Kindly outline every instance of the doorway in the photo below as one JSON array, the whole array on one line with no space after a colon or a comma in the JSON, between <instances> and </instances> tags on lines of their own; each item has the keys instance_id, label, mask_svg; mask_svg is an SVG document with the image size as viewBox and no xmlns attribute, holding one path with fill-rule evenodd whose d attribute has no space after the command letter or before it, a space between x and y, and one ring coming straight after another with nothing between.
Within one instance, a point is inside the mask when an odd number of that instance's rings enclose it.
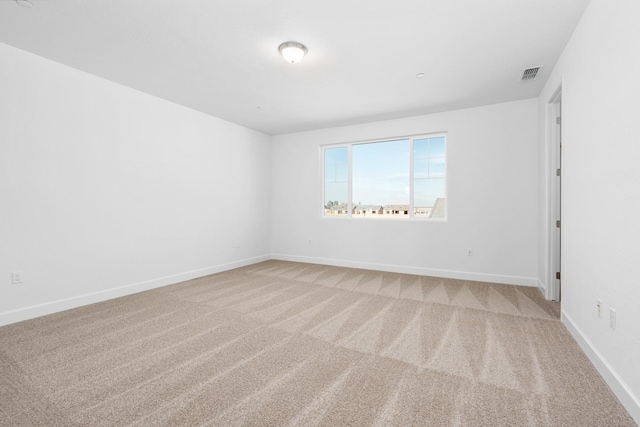
<instances>
[{"instance_id":1,"label":"doorway","mask_svg":"<svg viewBox=\"0 0 640 427\"><path fill-rule=\"evenodd\" d=\"M562 157L563 153L562 148L562 94L560 88L552 98L549 105L549 131L551 143L550 155L551 188L550 213L549 217L551 221L550 228L550 274L548 298L555 301L561 301L562 265L562 229L564 225L562 222Z\"/></svg>"}]
</instances>

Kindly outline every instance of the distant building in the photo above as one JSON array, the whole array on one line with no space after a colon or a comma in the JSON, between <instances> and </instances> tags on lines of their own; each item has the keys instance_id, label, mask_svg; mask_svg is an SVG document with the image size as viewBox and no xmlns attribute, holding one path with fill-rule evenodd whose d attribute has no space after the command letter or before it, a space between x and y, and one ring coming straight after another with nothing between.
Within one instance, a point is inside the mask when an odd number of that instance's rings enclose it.
<instances>
[{"instance_id":1,"label":"distant building","mask_svg":"<svg viewBox=\"0 0 640 427\"><path fill-rule=\"evenodd\" d=\"M325 206L324 213L325 211L325 215L347 215L349 211L348 208L348 204L346 203L337 203L339 204L329 205Z\"/></svg>"},{"instance_id":2,"label":"distant building","mask_svg":"<svg viewBox=\"0 0 640 427\"><path fill-rule=\"evenodd\" d=\"M382 215L383 211L383 207L379 205L355 205L352 212L354 216L359 216L378 215Z\"/></svg>"},{"instance_id":3,"label":"distant building","mask_svg":"<svg viewBox=\"0 0 640 427\"><path fill-rule=\"evenodd\" d=\"M383 208L383 215L396 215L405 216L409 215L409 205L385 205Z\"/></svg>"},{"instance_id":4,"label":"distant building","mask_svg":"<svg viewBox=\"0 0 640 427\"><path fill-rule=\"evenodd\" d=\"M397 216L404 217L409 216L409 205L387 205L383 206L377 205L354 205L351 212L353 216L363 217L370 216ZM434 203L433 207L414 207L414 217L431 218L445 218L446 206L446 198L437 198ZM349 215L348 203L339 203L337 204L329 204L324 207L324 213L326 216L337 215Z\"/></svg>"},{"instance_id":5,"label":"distant building","mask_svg":"<svg viewBox=\"0 0 640 427\"><path fill-rule=\"evenodd\" d=\"M414 210L414 216L419 217L430 217L430 215L433 209L432 207L415 207Z\"/></svg>"},{"instance_id":6,"label":"distant building","mask_svg":"<svg viewBox=\"0 0 640 427\"><path fill-rule=\"evenodd\" d=\"M437 198L434 204L434 206L429 216L429 218L445 218L446 206L446 199L444 198Z\"/></svg>"}]
</instances>

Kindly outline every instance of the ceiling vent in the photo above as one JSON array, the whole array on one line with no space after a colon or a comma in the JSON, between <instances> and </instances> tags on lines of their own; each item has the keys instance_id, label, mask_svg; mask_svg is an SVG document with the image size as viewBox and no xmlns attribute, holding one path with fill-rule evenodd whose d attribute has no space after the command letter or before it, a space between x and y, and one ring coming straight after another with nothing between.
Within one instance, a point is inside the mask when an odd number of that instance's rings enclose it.
<instances>
[{"instance_id":1,"label":"ceiling vent","mask_svg":"<svg viewBox=\"0 0 640 427\"><path fill-rule=\"evenodd\" d=\"M528 82L536 80L544 66L536 66L538 67L534 67L528 68L523 70L518 81L521 82Z\"/></svg>"}]
</instances>

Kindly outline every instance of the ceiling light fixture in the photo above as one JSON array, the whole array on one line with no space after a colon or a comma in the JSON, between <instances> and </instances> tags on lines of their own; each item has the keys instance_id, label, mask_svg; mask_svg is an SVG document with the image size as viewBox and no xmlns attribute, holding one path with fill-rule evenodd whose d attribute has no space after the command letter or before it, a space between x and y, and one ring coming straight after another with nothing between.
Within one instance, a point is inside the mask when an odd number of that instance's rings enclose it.
<instances>
[{"instance_id":1,"label":"ceiling light fixture","mask_svg":"<svg viewBox=\"0 0 640 427\"><path fill-rule=\"evenodd\" d=\"M16 0L16 2L17 4L26 8L30 8L34 5L28 0Z\"/></svg>"},{"instance_id":2,"label":"ceiling light fixture","mask_svg":"<svg viewBox=\"0 0 640 427\"><path fill-rule=\"evenodd\" d=\"M419 79L424 77L425 75L425 74L421 72L422 73L418 73L415 77Z\"/></svg>"},{"instance_id":3,"label":"ceiling light fixture","mask_svg":"<svg viewBox=\"0 0 640 427\"><path fill-rule=\"evenodd\" d=\"M305 56L308 51L306 47L302 43L292 41L288 41L281 44L278 49L287 62L294 63L298 62Z\"/></svg>"}]
</instances>

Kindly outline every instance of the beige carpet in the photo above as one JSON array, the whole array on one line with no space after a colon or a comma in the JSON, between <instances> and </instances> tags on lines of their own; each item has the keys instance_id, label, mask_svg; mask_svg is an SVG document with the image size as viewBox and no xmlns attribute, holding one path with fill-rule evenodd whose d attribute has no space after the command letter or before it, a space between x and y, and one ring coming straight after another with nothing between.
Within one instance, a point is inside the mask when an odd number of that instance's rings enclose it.
<instances>
[{"instance_id":1,"label":"beige carpet","mask_svg":"<svg viewBox=\"0 0 640 427\"><path fill-rule=\"evenodd\" d=\"M559 304L545 301L537 289L276 261L271 261L0 328L0 424L14 426L128 426L183 425L231 426L241 425L290 426L441 426L631 426L635 424L559 321Z\"/></svg>"}]
</instances>

